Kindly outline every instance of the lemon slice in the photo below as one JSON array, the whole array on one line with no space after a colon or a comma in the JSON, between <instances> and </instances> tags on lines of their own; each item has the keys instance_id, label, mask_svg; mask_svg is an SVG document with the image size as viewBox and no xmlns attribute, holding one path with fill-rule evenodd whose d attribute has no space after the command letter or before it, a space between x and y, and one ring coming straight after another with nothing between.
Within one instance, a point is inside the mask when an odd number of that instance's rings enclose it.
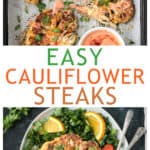
<instances>
[{"instance_id":1,"label":"lemon slice","mask_svg":"<svg viewBox=\"0 0 150 150\"><path fill-rule=\"evenodd\" d=\"M102 117L103 116L95 112L86 112L85 115L88 122L93 129L95 137L96 137L96 139L100 141L104 137L106 130L106 124L104 118Z\"/></svg>"},{"instance_id":2,"label":"lemon slice","mask_svg":"<svg viewBox=\"0 0 150 150\"><path fill-rule=\"evenodd\" d=\"M54 117L49 117L48 121L44 123L46 124L43 125L44 130L50 133L59 132L65 131L64 130L64 126L60 120Z\"/></svg>"}]
</instances>

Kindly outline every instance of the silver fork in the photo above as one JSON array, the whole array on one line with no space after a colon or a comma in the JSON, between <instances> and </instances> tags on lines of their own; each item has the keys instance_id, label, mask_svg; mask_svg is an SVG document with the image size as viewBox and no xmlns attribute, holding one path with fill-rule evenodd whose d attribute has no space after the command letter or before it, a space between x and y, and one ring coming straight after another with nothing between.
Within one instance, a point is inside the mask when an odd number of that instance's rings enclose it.
<instances>
[{"instance_id":1,"label":"silver fork","mask_svg":"<svg viewBox=\"0 0 150 150\"><path fill-rule=\"evenodd\" d=\"M143 127L139 127L137 130L130 143L126 150L130 150L137 141L146 133L146 129Z\"/></svg>"},{"instance_id":2,"label":"silver fork","mask_svg":"<svg viewBox=\"0 0 150 150\"><path fill-rule=\"evenodd\" d=\"M128 128L131 121L133 117L133 113L134 114L132 110L129 110L126 115L123 127L123 129L122 133L121 138L118 145L117 150L120 150L121 146L123 141Z\"/></svg>"}]
</instances>

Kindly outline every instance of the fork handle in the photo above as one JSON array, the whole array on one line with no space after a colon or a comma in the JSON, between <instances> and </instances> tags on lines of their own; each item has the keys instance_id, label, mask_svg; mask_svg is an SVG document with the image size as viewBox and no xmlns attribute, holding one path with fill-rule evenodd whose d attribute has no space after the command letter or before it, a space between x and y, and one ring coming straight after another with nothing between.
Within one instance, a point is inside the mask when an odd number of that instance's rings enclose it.
<instances>
[{"instance_id":1,"label":"fork handle","mask_svg":"<svg viewBox=\"0 0 150 150\"><path fill-rule=\"evenodd\" d=\"M130 150L137 141L146 133L146 129L143 127L139 127L136 132L129 145L127 149L128 150Z\"/></svg>"},{"instance_id":2,"label":"fork handle","mask_svg":"<svg viewBox=\"0 0 150 150\"><path fill-rule=\"evenodd\" d=\"M123 141L128 128L132 119L133 115L134 114L132 110L129 110L126 115L123 127L123 129L122 133L121 138L118 145L117 150L120 150L121 146Z\"/></svg>"}]
</instances>

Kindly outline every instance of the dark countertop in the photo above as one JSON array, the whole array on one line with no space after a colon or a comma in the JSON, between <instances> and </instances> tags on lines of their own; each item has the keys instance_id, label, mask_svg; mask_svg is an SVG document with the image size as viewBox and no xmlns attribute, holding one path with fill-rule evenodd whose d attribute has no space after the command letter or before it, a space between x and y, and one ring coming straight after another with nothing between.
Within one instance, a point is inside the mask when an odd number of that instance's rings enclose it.
<instances>
[{"instance_id":1,"label":"dark countertop","mask_svg":"<svg viewBox=\"0 0 150 150\"><path fill-rule=\"evenodd\" d=\"M20 121L16 123L14 127L8 130L3 136L3 150L19 150L20 145L23 138L24 134L30 123L39 113L46 109L47 108L32 108L30 112L28 117L24 118ZM126 136L129 143L132 138L138 126L144 126L145 115L144 112L144 108L103 108L106 110L110 113L120 126L122 128L125 116L128 109L132 109L134 112L134 117L129 127L128 131ZM132 149L133 150L145 150L145 137L142 137ZM3 111L5 116L7 113L7 111L4 107L4 109Z\"/></svg>"}]
</instances>

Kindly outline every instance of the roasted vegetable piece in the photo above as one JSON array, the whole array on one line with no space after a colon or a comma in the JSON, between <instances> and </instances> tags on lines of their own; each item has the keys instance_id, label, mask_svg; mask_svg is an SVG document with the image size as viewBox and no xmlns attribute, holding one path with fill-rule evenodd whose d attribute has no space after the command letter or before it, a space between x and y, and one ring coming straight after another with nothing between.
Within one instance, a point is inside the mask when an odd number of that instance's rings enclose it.
<instances>
[{"instance_id":1,"label":"roasted vegetable piece","mask_svg":"<svg viewBox=\"0 0 150 150\"><path fill-rule=\"evenodd\" d=\"M27 45L74 45L77 39L77 34L76 32L78 25L77 19L71 10L67 9L65 9L59 10L57 14L54 14L52 9L48 10L46 10L40 13L32 23L31 22L27 31L24 44Z\"/></svg>"}]
</instances>

